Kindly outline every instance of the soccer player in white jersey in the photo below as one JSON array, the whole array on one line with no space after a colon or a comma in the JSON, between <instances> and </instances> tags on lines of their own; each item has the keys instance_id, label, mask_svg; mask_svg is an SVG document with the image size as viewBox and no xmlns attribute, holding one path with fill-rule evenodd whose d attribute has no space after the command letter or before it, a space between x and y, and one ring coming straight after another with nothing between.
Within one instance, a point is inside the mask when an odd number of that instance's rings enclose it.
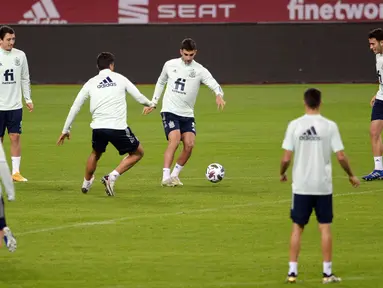
<instances>
[{"instance_id":1,"label":"soccer player in white jersey","mask_svg":"<svg viewBox=\"0 0 383 288\"><path fill-rule=\"evenodd\" d=\"M287 281L295 284L298 273L297 266L302 233L310 218L313 209L315 211L321 234L321 243L323 258L323 283L340 282L340 278L335 276L332 271L332 236L330 228L333 219L332 190L332 173L331 156L332 152L336 153L337 160L348 175L350 183L356 188L359 184L359 179L353 175L347 158L344 152L344 148L338 128L336 123L320 115L321 93L318 89L308 89L304 94L304 99L306 114L290 122L286 132L282 147L285 151L281 162L280 175L282 183L287 181L286 172L294 152L294 162L292 176L292 188L293 196L291 208L291 217L293 224L290 245L290 257Z\"/></svg>"},{"instance_id":2,"label":"soccer player in white jersey","mask_svg":"<svg viewBox=\"0 0 383 288\"><path fill-rule=\"evenodd\" d=\"M1 181L6 191L8 197L8 201L15 201L15 191L14 186L11 175L2 144L0 142L0 175ZM11 231L9 227L7 227L5 214L4 207L4 202L1 189L1 185L0 188L0 239L4 238L7 247L10 252L14 252L16 250L17 244L16 240ZM0 248L2 244L0 240Z\"/></svg>"},{"instance_id":3,"label":"soccer player in white jersey","mask_svg":"<svg viewBox=\"0 0 383 288\"><path fill-rule=\"evenodd\" d=\"M22 132L22 96L23 94L28 109L31 113L33 110L33 104L31 96L29 70L26 56L24 52L18 49L14 48L15 40L15 32L10 26L2 26L0 29L0 113L0 137L2 142L7 129L10 140L12 165L12 177L14 181L21 182L25 182L28 180L20 174L21 148L20 136Z\"/></svg>"},{"instance_id":4,"label":"soccer player in white jersey","mask_svg":"<svg viewBox=\"0 0 383 288\"><path fill-rule=\"evenodd\" d=\"M187 38L182 41L180 49L181 57L167 61L164 65L157 82L152 100L155 105L158 103L166 83L167 85L163 100L161 114L164 128L168 144L164 157L164 164L163 171L162 186L182 186L183 184L179 178L179 174L190 157L194 146L196 131L194 115L194 108L196 100L201 83L205 84L213 91L216 96L216 103L219 109L223 109L225 105L223 98L224 94L220 86L207 69L193 59L197 53L197 46L193 39ZM181 140L183 143L183 149L171 174L170 169L174 159L174 155ZM153 111L154 107L145 107L143 113L146 115Z\"/></svg>"},{"instance_id":5,"label":"soccer player in white jersey","mask_svg":"<svg viewBox=\"0 0 383 288\"><path fill-rule=\"evenodd\" d=\"M108 52L98 54L97 63L99 74L87 81L78 94L70 110L57 144L61 146L64 142L65 138L70 138L70 128L78 112L86 99L90 97L90 111L92 115L92 121L90 125L93 130L92 135L92 151L87 162L84 180L82 187L82 192L87 193L91 187L94 180L94 175L98 161L103 153L104 153L109 142L117 149L120 155L128 154L114 170L107 175L102 177L101 181L105 186L105 191L108 196L114 196L114 185L118 177L131 168L143 157L144 151L142 146L126 122L127 116L126 92L133 96L136 101L147 106L154 106L152 102L148 99L125 77L118 73L114 72L114 64L115 60L114 55Z\"/></svg>"},{"instance_id":6,"label":"soccer player in white jersey","mask_svg":"<svg viewBox=\"0 0 383 288\"><path fill-rule=\"evenodd\" d=\"M372 107L371 119L370 128L370 138L372 147L372 151L374 159L374 169L371 173L361 178L367 181L378 180L383 180L383 166L382 162L383 146L381 136L383 129L383 29L375 29L370 32L368 37L369 41L370 48L376 56L376 70L379 83L379 89L376 95L372 97L370 103Z\"/></svg>"}]
</instances>

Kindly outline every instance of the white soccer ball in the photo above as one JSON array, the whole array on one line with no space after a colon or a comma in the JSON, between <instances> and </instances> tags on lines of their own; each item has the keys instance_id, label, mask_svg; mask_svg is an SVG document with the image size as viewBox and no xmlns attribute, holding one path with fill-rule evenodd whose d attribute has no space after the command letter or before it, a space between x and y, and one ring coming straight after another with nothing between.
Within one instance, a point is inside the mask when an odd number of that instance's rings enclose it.
<instances>
[{"instance_id":1,"label":"white soccer ball","mask_svg":"<svg viewBox=\"0 0 383 288\"><path fill-rule=\"evenodd\" d=\"M211 163L207 168L205 176L206 176L207 180L211 181L209 182L217 183L221 181L224 177L225 175L225 171L222 165L221 165L217 163Z\"/></svg>"}]
</instances>

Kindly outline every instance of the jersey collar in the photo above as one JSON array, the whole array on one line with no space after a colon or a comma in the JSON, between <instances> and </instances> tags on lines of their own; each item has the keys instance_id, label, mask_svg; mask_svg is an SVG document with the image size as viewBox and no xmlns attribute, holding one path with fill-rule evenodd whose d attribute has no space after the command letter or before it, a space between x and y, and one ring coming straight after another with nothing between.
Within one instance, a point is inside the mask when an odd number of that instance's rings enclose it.
<instances>
[{"instance_id":1,"label":"jersey collar","mask_svg":"<svg viewBox=\"0 0 383 288\"><path fill-rule=\"evenodd\" d=\"M5 50L2 48L0 48L0 52L3 54L10 54L12 50L10 51Z\"/></svg>"},{"instance_id":2,"label":"jersey collar","mask_svg":"<svg viewBox=\"0 0 383 288\"><path fill-rule=\"evenodd\" d=\"M104 69L99 71L99 75L103 75L108 74L111 72L113 72L108 68Z\"/></svg>"},{"instance_id":3,"label":"jersey collar","mask_svg":"<svg viewBox=\"0 0 383 288\"><path fill-rule=\"evenodd\" d=\"M180 59L182 65L186 67L189 67L193 65L194 64L194 60L191 60L193 61L189 64L186 64L182 59L182 57L178 58Z\"/></svg>"}]
</instances>

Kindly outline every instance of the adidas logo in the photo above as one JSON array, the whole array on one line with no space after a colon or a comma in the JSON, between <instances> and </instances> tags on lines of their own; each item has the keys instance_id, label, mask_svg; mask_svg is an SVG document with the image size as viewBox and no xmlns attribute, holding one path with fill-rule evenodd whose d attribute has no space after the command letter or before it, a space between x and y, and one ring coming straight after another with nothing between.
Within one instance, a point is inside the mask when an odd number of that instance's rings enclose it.
<instances>
[{"instance_id":1,"label":"adidas logo","mask_svg":"<svg viewBox=\"0 0 383 288\"><path fill-rule=\"evenodd\" d=\"M23 18L25 19L19 21L19 24L65 24L69 23L66 20L60 19L60 14L59 14L53 1L51 0L41 0L36 3L32 5L31 9L24 13Z\"/></svg>"},{"instance_id":2,"label":"adidas logo","mask_svg":"<svg viewBox=\"0 0 383 288\"><path fill-rule=\"evenodd\" d=\"M98 88L104 88L112 86L116 86L116 83L113 82L109 76L107 77L101 82L99 84L97 87Z\"/></svg>"},{"instance_id":3,"label":"adidas logo","mask_svg":"<svg viewBox=\"0 0 383 288\"><path fill-rule=\"evenodd\" d=\"M149 23L149 0L118 0L118 12L119 16L118 21L120 24L143 23Z\"/></svg>"},{"instance_id":4,"label":"adidas logo","mask_svg":"<svg viewBox=\"0 0 383 288\"><path fill-rule=\"evenodd\" d=\"M299 137L299 140L308 141L317 141L322 139L318 136L316 131L314 127L312 125L312 127L302 134L303 135Z\"/></svg>"}]
</instances>

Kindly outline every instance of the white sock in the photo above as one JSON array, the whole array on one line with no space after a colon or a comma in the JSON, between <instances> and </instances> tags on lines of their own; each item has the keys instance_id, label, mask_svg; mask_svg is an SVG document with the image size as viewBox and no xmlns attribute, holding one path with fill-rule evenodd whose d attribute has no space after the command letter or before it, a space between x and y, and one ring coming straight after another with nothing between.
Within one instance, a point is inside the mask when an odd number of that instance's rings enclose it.
<instances>
[{"instance_id":1,"label":"white sock","mask_svg":"<svg viewBox=\"0 0 383 288\"><path fill-rule=\"evenodd\" d=\"M86 183L87 184L91 184L94 180L93 176L90 180L86 180L84 176L84 185Z\"/></svg>"},{"instance_id":2,"label":"white sock","mask_svg":"<svg viewBox=\"0 0 383 288\"><path fill-rule=\"evenodd\" d=\"M289 270L288 274L295 273L293 274L298 275L297 268L298 263L296 262L289 262Z\"/></svg>"},{"instance_id":3,"label":"white sock","mask_svg":"<svg viewBox=\"0 0 383 288\"><path fill-rule=\"evenodd\" d=\"M113 181L118 180L116 179L120 176L119 172L118 172L115 170L114 170L109 174L109 178L110 176L111 180L115 180Z\"/></svg>"},{"instance_id":4,"label":"white sock","mask_svg":"<svg viewBox=\"0 0 383 288\"><path fill-rule=\"evenodd\" d=\"M177 163L175 164L177 165L175 165L171 174L171 177L178 177L183 167L184 166L182 166Z\"/></svg>"},{"instance_id":5,"label":"white sock","mask_svg":"<svg viewBox=\"0 0 383 288\"><path fill-rule=\"evenodd\" d=\"M20 168L21 156L17 157L11 157L12 163L12 174L18 173L20 172Z\"/></svg>"},{"instance_id":6,"label":"white sock","mask_svg":"<svg viewBox=\"0 0 383 288\"><path fill-rule=\"evenodd\" d=\"M163 176L162 181L164 181L170 178L170 168L163 168Z\"/></svg>"},{"instance_id":7,"label":"white sock","mask_svg":"<svg viewBox=\"0 0 383 288\"><path fill-rule=\"evenodd\" d=\"M329 276L332 275L332 262L323 262L323 273Z\"/></svg>"},{"instance_id":8,"label":"white sock","mask_svg":"<svg viewBox=\"0 0 383 288\"><path fill-rule=\"evenodd\" d=\"M375 169L376 170L383 170L382 157L382 156L378 157L374 157Z\"/></svg>"}]
</instances>

